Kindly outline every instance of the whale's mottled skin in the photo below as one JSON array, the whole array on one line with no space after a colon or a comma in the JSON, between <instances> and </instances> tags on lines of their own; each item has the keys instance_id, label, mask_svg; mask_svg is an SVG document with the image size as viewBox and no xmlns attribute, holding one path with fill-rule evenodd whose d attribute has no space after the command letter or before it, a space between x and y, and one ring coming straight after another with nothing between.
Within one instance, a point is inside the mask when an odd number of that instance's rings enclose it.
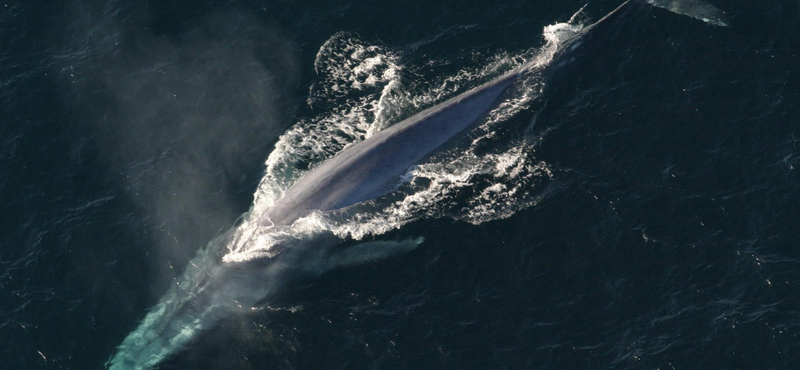
<instances>
[{"instance_id":1,"label":"whale's mottled skin","mask_svg":"<svg viewBox=\"0 0 800 370\"><path fill-rule=\"evenodd\" d=\"M199 333L210 328L225 317L248 309L277 289L289 273L321 273L329 269L366 260L364 254L372 254L372 258L384 258L417 246L418 241L394 243L392 248L364 248L329 254L318 242L311 248L289 248L269 263L252 265L220 262L218 246L228 242L231 232L210 243L216 247L202 248L181 277L180 284L172 286L157 305L150 310L138 327L127 336L107 365L113 370L140 370L153 369L165 359L185 347ZM394 187L405 172L477 122L504 100L504 93L532 67L526 65L487 83L414 115L344 150L300 178L258 221L258 227L287 226L310 212L335 210L378 197ZM647 3L718 25L725 25L721 12L703 0L628 0L599 21L584 28L561 47L550 62L537 67L546 84L553 82L555 77L590 47L603 44L604 39L617 33L617 22L639 7Z\"/></svg>"}]
</instances>

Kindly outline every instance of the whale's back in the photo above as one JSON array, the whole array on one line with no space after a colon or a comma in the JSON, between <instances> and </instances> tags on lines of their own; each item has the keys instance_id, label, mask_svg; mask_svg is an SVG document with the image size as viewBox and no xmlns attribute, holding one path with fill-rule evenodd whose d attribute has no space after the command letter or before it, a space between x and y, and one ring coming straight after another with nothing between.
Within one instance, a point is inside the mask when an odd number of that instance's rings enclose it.
<instances>
[{"instance_id":1,"label":"whale's back","mask_svg":"<svg viewBox=\"0 0 800 370\"><path fill-rule=\"evenodd\" d=\"M518 77L519 73L515 71L464 93L412 116L344 150L298 180L259 222L263 225L288 225L314 210L328 211L342 208L380 196L395 185L400 177L413 165L429 155L470 126L496 106L499 97Z\"/></svg>"}]
</instances>

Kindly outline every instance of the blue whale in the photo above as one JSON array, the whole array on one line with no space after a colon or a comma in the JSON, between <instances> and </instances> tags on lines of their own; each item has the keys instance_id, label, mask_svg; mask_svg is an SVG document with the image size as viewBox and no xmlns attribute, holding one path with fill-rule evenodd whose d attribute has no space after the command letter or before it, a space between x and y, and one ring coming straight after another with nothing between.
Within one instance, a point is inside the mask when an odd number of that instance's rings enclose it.
<instances>
[{"instance_id":1,"label":"blue whale","mask_svg":"<svg viewBox=\"0 0 800 370\"><path fill-rule=\"evenodd\" d=\"M541 65L525 65L498 78L418 113L362 141L347 148L303 176L269 209L256 220L259 228L289 227L296 221L314 211L332 211L376 198L395 188L410 167L424 160L475 124L505 100L504 95L519 79L533 68L537 68L545 82L549 82L590 47L601 43L604 36L614 33L620 20L648 4L699 19L711 24L722 26L727 24L724 13L702 0L628 0L594 24L583 28L560 48L549 63ZM220 320L238 312L246 312L276 289L291 270L317 274L338 266L359 263L365 255L374 260L408 250L419 244L419 240L396 242L391 249L384 244L375 249L361 244L343 252L329 253L323 247L337 242L317 240L300 248L290 248L268 263L252 265L222 262L218 247L231 242L231 231L199 251L184 273L179 284L170 288L157 305L150 310L138 327L127 336L107 364L111 370L142 370L156 368L162 361L180 350L200 333L210 328Z\"/></svg>"}]
</instances>

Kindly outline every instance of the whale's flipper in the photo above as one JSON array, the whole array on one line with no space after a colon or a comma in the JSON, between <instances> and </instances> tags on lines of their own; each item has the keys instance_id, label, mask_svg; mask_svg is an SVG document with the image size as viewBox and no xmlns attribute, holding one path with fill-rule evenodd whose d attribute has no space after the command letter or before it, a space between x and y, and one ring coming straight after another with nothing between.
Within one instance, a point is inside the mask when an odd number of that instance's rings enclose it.
<instances>
[{"instance_id":1,"label":"whale's flipper","mask_svg":"<svg viewBox=\"0 0 800 370\"><path fill-rule=\"evenodd\" d=\"M423 242L425 238L419 237L398 241L376 241L361 243L334 254L330 256L325 267L328 269L357 265L363 263L380 260L411 251Z\"/></svg>"},{"instance_id":2,"label":"whale's flipper","mask_svg":"<svg viewBox=\"0 0 800 370\"><path fill-rule=\"evenodd\" d=\"M719 26L730 26L726 16L723 11L715 7L704 0L645 0L648 4L680 14L701 20L707 23Z\"/></svg>"}]
</instances>

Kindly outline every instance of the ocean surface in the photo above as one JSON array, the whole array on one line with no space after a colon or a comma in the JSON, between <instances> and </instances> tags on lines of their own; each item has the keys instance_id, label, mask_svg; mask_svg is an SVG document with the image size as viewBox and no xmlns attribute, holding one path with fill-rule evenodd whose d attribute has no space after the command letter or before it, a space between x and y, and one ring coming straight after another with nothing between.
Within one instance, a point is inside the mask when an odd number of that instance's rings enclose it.
<instances>
[{"instance_id":1,"label":"ocean surface","mask_svg":"<svg viewBox=\"0 0 800 370\"><path fill-rule=\"evenodd\" d=\"M280 260L282 240L323 240L327 251L403 248L357 262L317 264L313 273L266 281L271 293L198 331L186 345L168 353L158 369L799 369L800 363L800 3L796 0L711 0L728 15L730 27L719 27L653 7L635 13L552 80L533 73L523 79L503 104L454 145L411 170L395 192L344 213L313 214L294 231L260 236L259 246L224 246L218 254L246 272ZM340 150L412 115L528 62L546 67L570 34L620 6L622 0L398 1L79 1L6 1L0 8L0 369L102 369L155 305L178 289L198 252L234 231L247 232L248 216L267 208L299 177Z\"/></svg>"}]
</instances>

